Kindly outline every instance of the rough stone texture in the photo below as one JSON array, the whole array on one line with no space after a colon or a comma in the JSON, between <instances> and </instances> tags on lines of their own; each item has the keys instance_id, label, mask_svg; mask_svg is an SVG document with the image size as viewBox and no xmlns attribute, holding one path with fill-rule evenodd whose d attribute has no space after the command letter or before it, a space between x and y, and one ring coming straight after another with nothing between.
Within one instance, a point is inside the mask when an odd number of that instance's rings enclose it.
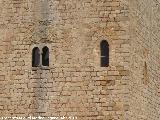
<instances>
[{"instance_id":1,"label":"rough stone texture","mask_svg":"<svg viewBox=\"0 0 160 120\"><path fill-rule=\"evenodd\" d=\"M160 41L159 43L160 35L159 30L160 6L159 1L153 0L0 0L0 72L0 116L6 117L19 116L27 117L28 116L76 116L78 120L159 120L160 114L160 99L159 95L160 75ZM32 68L32 48L36 46L41 47L48 46L50 53L50 63L49 67L44 67ZM104 39L108 41L110 49L110 64L108 68L100 67L100 42Z\"/></svg>"},{"instance_id":2,"label":"rough stone texture","mask_svg":"<svg viewBox=\"0 0 160 120\"><path fill-rule=\"evenodd\" d=\"M131 25L130 30L132 34L130 34L131 36L131 68L133 69L129 70L132 72L131 77L129 84L130 97L129 102L130 109L128 113L128 119L135 120L159 120L160 118L160 64L160 12L160 1L158 0L130 0Z\"/></svg>"}]
</instances>

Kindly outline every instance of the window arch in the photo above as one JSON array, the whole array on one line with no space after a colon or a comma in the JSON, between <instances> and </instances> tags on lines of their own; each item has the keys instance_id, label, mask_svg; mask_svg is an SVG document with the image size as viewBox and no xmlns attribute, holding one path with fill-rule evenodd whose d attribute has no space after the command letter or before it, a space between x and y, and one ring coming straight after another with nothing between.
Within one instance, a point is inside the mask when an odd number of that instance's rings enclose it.
<instances>
[{"instance_id":1,"label":"window arch","mask_svg":"<svg viewBox=\"0 0 160 120\"><path fill-rule=\"evenodd\" d=\"M39 66L40 62L40 51L38 47L34 47L32 51L32 67L36 67Z\"/></svg>"},{"instance_id":2,"label":"window arch","mask_svg":"<svg viewBox=\"0 0 160 120\"><path fill-rule=\"evenodd\" d=\"M44 48L43 46L42 53L42 65L45 66L49 66L49 49L46 45Z\"/></svg>"},{"instance_id":3,"label":"window arch","mask_svg":"<svg viewBox=\"0 0 160 120\"><path fill-rule=\"evenodd\" d=\"M100 44L101 56L101 67L108 67L109 65L109 45L107 41L106 40L102 40Z\"/></svg>"}]
</instances>

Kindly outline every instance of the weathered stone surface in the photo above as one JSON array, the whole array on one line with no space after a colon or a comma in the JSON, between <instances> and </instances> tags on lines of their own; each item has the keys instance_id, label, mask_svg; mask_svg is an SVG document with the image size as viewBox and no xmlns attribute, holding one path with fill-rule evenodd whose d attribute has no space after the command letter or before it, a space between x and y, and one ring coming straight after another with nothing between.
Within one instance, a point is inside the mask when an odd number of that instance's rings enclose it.
<instances>
[{"instance_id":1,"label":"weathered stone surface","mask_svg":"<svg viewBox=\"0 0 160 120\"><path fill-rule=\"evenodd\" d=\"M23 117L30 116L43 116L47 117L56 116L73 116L80 120L159 120L160 114L160 37L160 26L159 22L160 16L160 3L156 0L0 0L0 89L0 117L10 117L19 116ZM36 68L32 68L32 48L37 47L42 48L46 45L49 49L49 67L40 66ZM109 44L109 67L100 67L100 41L107 40Z\"/></svg>"}]
</instances>

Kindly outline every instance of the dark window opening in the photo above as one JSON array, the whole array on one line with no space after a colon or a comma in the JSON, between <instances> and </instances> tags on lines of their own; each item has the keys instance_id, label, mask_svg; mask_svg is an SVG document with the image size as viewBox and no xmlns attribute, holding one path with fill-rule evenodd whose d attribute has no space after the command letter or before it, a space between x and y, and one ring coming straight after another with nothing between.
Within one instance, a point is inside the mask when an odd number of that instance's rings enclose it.
<instances>
[{"instance_id":1,"label":"dark window opening","mask_svg":"<svg viewBox=\"0 0 160 120\"><path fill-rule=\"evenodd\" d=\"M43 46L42 53L43 51L42 56L42 65L45 66L49 66L49 50L47 46L45 46L44 48Z\"/></svg>"},{"instance_id":2,"label":"dark window opening","mask_svg":"<svg viewBox=\"0 0 160 120\"><path fill-rule=\"evenodd\" d=\"M101 67L108 67L109 65L109 45L107 41L106 40L102 40L100 44L101 54Z\"/></svg>"},{"instance_id":3,"label":"dark window opening","mask_svg":"<svg viewBox=\"0 0 160 120\"><path fill-rule=\"evenodd\" d=\"M34 47L36 48L33 48L32 53L32 67L36 67L39 66L40 60L40 51L38 47Z\"/></svg>"}]
</instances>

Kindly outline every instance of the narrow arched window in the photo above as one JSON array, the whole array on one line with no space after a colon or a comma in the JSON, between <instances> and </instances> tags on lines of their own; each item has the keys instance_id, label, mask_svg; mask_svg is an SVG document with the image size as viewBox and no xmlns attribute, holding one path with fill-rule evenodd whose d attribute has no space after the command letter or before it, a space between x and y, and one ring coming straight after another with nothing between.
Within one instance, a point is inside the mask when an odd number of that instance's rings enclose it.
<instances>
[{"instance_id":1,"label":"narrow arched window","mask_svg":"<svg viewBox=\"0 0 160 120\"><path fill-rule=\"evenodd\" d=\"M108 67L109 65L109 45L107 41L106 40L102 40L100 44L101 54L101 67Z\"/></svg>"},{"instance_id":2,"label":"narrow arched window","mask_svg":"<svg viewBox=\"0 0 160 120\"><path fill-rule=\"evenodd\" d=\"M39 66L40 62L40 51L38 47L34 47L32 51L32 67L36 67Z\"/></svg>"},{"instance_id":3,"label":"narrow arched window","mask_svg":"<svg viewBox=\"0 0 160 120\"><path fill-rule=\"evenodd\" d=\"M42 53L42 65L45 66L49 66L49 50L47 46L45 46L44 48L43 46Z\"/></svg>"}]
</instances>

